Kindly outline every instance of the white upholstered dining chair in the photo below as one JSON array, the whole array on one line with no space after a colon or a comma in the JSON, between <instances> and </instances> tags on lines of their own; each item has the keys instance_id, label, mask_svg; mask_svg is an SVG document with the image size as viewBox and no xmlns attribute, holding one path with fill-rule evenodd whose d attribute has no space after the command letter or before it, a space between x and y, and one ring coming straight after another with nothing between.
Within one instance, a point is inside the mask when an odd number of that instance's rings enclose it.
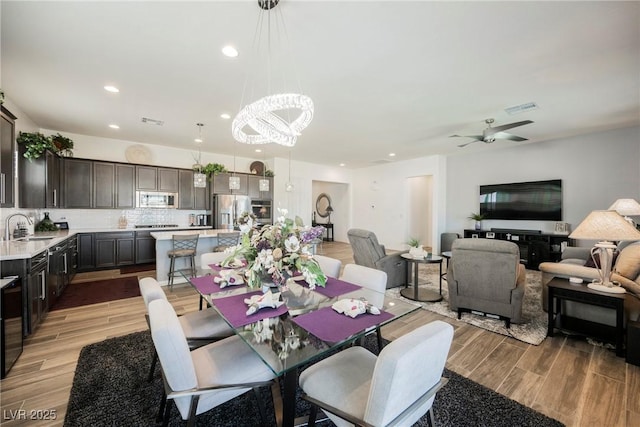
<instances>
[{"instance_id":1,"label":"white upholstered dining chair","mask_svg":"<svg viewBox=\"0 0 640 427\"><path fill-rule=\"evenodd\" d=\"M218 264L224 261L224 260L230 255L224 252L210 252L201 254L200 259L200 267L202 270L209 271L211 270L210 265L213 264Z\"/></svg>"},{"instance_id":2,"label":"white upholstered dining chair","mask_svg":"<svg viewBox=\"0 0 640 427\"><path fill-rule=\"evenodd\" d=\"M187 426L195 426L195 417L251 390L255 392L262 421L266 424L264 407L259 391L259 387L270 387L275 374L265 365L257 354L237 335L191 350L189 346L178 317L170 303L164 299L157 299L149 303L149 313L151 334L161 365L165 387L159 413L164 412L164 425L168 424L171 408L166 399L173 400L183 420L187 420Z\"/></svg>"},{"instance_id":3,"label":"white upholstered dining chair","mask_svg":"<svg viewBox=\"0 0 640 427\"><path fill-rule=\"evenodd\" d=\"M328 277L337 278L340 274L341 265L341 261L337 259L321 255L314 255L313 257L318 263L323 273Z\"/></svg>"},{"instance_id":4,"label":"white upholstered dining chair","mask_svg":"<svg viewBox=\"0 0 640 427\"><path fill-rule=\"evenodd\" d=\"M213 308L187 313L178 317L181 328L188 341L190 347L195 348L202 345L234 335L234 331L227 323ZM153 278L149 277L139 279L139 288L148 312L150 303L158 299L167 300L166 295L157 281ZM152 380L157 360L157 354L154 355L149 374L148 381ZM146 320L149 322L148 315Z\"/></svg>"},{"instance_id":5,"label":"white upholstered dining chair","mask_svg":"<svg viewBox=\"0 0 640 427\"><path fill-rule=\"evenodd\" d=\"M318 406L322 409L337 426L365 425L369 426L410 426L428 412L430 424L434 425L432 406L436 393L447 381L442 375L454 332L450 324L440 321L436 321L417 328L387 345L377 357L366 349L359 346L350 347L315 364L303 371L298 379L303 392L303 398L312 404L308 426L314 426Z\"/></svg>"}]
</instances>

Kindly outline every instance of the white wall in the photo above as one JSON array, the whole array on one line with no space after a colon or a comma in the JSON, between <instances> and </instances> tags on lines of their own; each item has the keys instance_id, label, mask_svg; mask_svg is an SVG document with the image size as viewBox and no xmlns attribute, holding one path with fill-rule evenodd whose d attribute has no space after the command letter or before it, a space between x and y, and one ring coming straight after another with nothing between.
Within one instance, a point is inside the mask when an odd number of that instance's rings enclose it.
<instances>
[{"instance_id":1,"label":"white wall","mask_svg":"<svg viewBox=\"0 0 640 427\"><path fill-rule=\"evenodd\" d=\"M507 149L476 152L471 155L456 155L447 157L447 192L446 196L447 216L446 230L461 233L463 229L473 228L474 221L466 219L471 212L477 212L479 208L479 185L554 179L561 179L563 187L563 222L568 222L573 230L592 210L607 209L617 198L633 198L640 201L640 127L629 128L545 142L533 143ZM553 232L555 221L521 221L485 220L482 227L488 230L492 227L541 230L545 232Z\"/></svg>"},{"instance_id":2,"label":"white wall","mask_svg":"<svg viewBox=\"0 0 640 427\"><path fill-rule=\"evenodd\" d=\"M432 233L432 226L433 220L432 215L433 207L432 200L433 196L432 185L432 176L419 176L410 178L408 180L410 188L410 194L409 199L410 203L409 212L409 236L418 240L421 245L425 245L429 242L433 242Z\"/></svg>"}]
</instances>

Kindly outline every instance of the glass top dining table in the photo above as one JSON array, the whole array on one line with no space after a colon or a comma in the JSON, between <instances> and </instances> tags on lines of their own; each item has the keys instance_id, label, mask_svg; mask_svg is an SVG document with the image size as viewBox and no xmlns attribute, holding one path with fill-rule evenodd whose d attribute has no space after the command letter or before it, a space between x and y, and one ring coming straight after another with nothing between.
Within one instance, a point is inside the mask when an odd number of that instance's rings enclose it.
<instances>
[{"instance_id":1,"label":"glass top dining table","mask_svg":"<svg viewBox=\"0 0 640 427\"><path fill-rule=\"evenodd\" d=\"M288 280L286 286L281 289L281 298L285 306L280 309L263 308L253 315L263 317L254 321L244 313L233 312L228 309L232 303L238 304L251 294L262 294L261 290L250 289L245 285L228 286L221 289L213 281L219 271L208 269L198 269L196 276L192 278L187 272L183 272L184 277L196 290L204 301L215 309L243 341L253 349L273 372L284 379L283 410L282 426L293 426L295 418L295 394L299 367L319 359L324 355L365 335L372 327L385 325L419 309L419 305L329 277L325 289L310 290L305 281ZM362 314L353 319L330 308L337 300L352 299L363 299L380 309L381 315ZM237 309L247 310L247 304Z\"/></svg>"}]
</instances>

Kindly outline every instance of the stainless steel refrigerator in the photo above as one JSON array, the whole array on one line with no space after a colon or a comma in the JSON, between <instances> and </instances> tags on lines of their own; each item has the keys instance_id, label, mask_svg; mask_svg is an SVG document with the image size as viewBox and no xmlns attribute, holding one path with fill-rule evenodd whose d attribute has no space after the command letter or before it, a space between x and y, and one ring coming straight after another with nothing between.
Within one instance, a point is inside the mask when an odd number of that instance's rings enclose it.
<instances>
[{"instance_id":1,"label":"stainless steel refrigerator","mask_svg":"<svg viewBox=\"0 0 640 427\"><path fill-rule=\"evenodd\" d=\"M251 200L248 196L236 195L214 195L212 198L212 217L215 218L214 227L216 229L233 229L236 224L237 226L237 218L245 212L252 212Z\"/></svg>"}]
</instances>

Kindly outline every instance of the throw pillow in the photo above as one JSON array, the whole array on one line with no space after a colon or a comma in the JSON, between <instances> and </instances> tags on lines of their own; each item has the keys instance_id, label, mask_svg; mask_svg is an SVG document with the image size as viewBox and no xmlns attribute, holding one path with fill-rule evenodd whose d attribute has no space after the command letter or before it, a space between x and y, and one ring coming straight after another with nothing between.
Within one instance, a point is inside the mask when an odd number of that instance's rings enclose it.
<instances>
[{"instance_id":1,"label":"throw pillow","mask_svg":"<svg viewBox=\"0 0 640 427\"><path fill-rule=\"evenodd\" d=\"M596 268L600 268L600 260L599 253L594 253L593 257L589 256L586 263L583 265L586 267ZM616 265L617 258L619 254L620 253L616 250L613 254L612 265Z\"/></svg>"},{"instance_id":2,"label":"throw pillow","mask_svg":"<svg viewBox=\"0 0 640 427\"><path fill-rule=\"evenodd\" d=\"M640 243L635 243L624 248L620 254L613 270L618 274L633 281L640 275Z\"/></svg>"}]
</instances>

